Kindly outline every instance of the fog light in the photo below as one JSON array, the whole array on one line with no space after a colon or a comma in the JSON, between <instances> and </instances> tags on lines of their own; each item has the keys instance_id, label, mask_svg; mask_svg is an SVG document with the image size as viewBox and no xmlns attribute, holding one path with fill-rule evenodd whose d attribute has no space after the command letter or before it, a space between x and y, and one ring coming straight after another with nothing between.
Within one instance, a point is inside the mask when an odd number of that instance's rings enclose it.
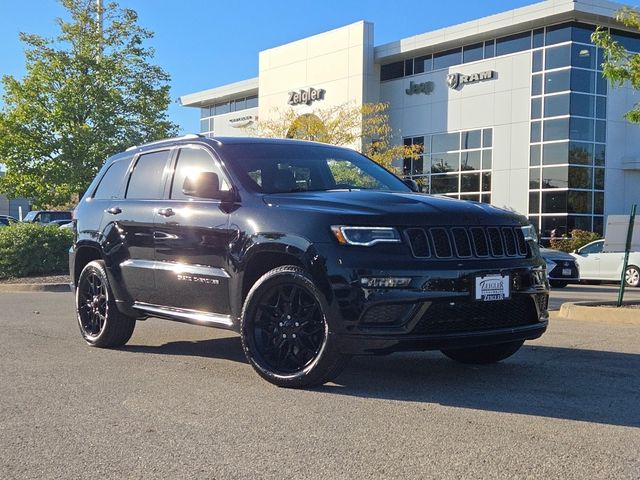
<instances>
[{"instance_id":1,"label":"fog light","mask_svg":"<svg viewBox=\"0 0 640 480\"><path fill-rule=\"evenodd\" d=\"M407 287L411 281L411 277L362 277L361 280L361 286L369 288L396 288Z\"/></svg>"}]
</instances>

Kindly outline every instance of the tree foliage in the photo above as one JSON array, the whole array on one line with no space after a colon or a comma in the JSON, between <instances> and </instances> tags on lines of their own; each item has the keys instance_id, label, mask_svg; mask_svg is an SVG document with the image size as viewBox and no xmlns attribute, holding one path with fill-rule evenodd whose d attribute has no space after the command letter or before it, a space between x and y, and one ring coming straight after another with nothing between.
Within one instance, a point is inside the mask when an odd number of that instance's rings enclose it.
<instances>
[{"instance_id":1,"label":"tree foliage","mask_svg":"<svg viewBox=\"0 0 640 480\"><path fill-rule=\"evenodd\" d=\"M270 119L260 120L250 128L250 133L257 136L277 138L292 138L317 141L342 146L356 147L365 155L396 174L402 175L402 169L396 166L396 162L404 158L415 158L421 153L419 145L411 146L397 145L393 143L393 131L389 123L388 111L389 103L367 103L360 106L345 104L316 110L312 113L300 114L293 109L276 109ZM348 177L352 172L342 172Z\"/></svg>"},{"instance_id":2,"label":"tree foliage","mask_svg":"<svg viewBox=\"0 0 640 480\"><path fill-rule=\"evenodd\" d=\"M177 128L168 120L166 111L170 101L168 84L170 77L161 67L150 63L155 52L144 44L154 34L138 25L136 11L121 8L114 2L103 7L103 27L96 20L96 2L88 0L60 0L68 14L66 19L57 19L59 34L54 38L45 38L38 35L21 33L20 38L25 45L26 75L20 80L6 74L2 79L4 90L4 107L0 114L0 164L6 164L6 175L0 182L0 191L11 196L23 196L31 199L37 207L64 205L83 193L107 157L132 145L174 135Z\"/></svg>"},{"instance_id":3,"label":"tree foliage","mask_svg":"<svg viewBox=\"0 0 640 480\"><path fill-rule=\"evenodd\" d=\"M622 86L626 81L637 91L640 87L640 54L627 51L621 44L613 39L608 28L604 27L598 27L591 37L593 43L604 50L604 63L602 64L603 76L609 80L613 86ZM616 13L616 20L625 26L640 32L640 12L634 8L624 7ZM634 123L640 123L640 104L636 103L632 109L624 115L627 120Z\"/></svg>"}]
</instances>

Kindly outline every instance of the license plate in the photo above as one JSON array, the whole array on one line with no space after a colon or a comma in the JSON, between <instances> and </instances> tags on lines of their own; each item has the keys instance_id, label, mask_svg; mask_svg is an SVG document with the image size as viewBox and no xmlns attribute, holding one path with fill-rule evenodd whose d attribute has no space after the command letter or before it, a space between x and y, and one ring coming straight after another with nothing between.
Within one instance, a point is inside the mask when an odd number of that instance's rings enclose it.
<instances>
[{"instance_id":1,"label":"license plate","mask_svg":"<svg viewBox=\"0 0 640 480\"><path fill-rule=\"evenodd\" d=\"M562 269L562 275L565 276L571 276L572 274L572 270L569 268L566 268Z\"/></svg>"},{"instance_id":2,"label":"license plate","mask_svg":"<svg viewBox=\"0 0 640 480\"><path fill-rule=\"evenodd\" d=\"M499 301L508 299L510 296L510 277L497 274L493 274L491 275L479 276L475 278L475 299L482 301Z\"/></svg>"}]
</instances>

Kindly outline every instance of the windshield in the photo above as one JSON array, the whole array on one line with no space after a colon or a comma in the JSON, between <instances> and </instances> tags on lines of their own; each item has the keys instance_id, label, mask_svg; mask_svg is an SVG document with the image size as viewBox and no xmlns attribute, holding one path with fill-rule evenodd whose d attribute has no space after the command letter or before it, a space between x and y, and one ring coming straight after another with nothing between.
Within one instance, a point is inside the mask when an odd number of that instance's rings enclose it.
<instances>
[{"instance_id":1,"label":"windshield","mask_svg":"<svg viewBox=\"0 0 640 480\"><path fill-rule=\"evenodd\" d=\"M377 164L357 152L346 149L318 145L257 144L232 144L225 146L225 151L230 153L229 157L233 160L229 166L248 189L262 193L283 193L307 191L348 190L376 190L408 192L412 191L401 180Z\"/></svg>"},{"instance_id":2,"label":"windshield","mask_svg":"<svg viewBox=\"0 0 640 480\"><path fill-rule=\"evenodd\" d=\"M23 222L29 222L33 221L35 217L38 212L36 211L31 211L26 214L27 215L23 218Z\"/></svg>"}]
</instances>

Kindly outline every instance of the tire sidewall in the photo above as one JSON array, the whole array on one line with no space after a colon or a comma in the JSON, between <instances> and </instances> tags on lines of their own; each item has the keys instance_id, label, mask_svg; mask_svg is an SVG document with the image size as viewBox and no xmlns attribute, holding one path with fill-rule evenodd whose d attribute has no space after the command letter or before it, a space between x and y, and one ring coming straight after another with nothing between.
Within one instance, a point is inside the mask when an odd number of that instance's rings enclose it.
<instances>
[{"instance_id":1,"label":"tire sidewall","mask_svg":"<svg viewBox=\"0 0 640 480\"><path fill-rule=\"evenodd\" d=\"M110 320L111 300L111 293L105 269L102 261L92 261L85 266L82 271L77 282L75 299L76 317L81 334L85 341L91 345L95 345L98 344L105 334L107 332ZM87 333L82 326L82 320L80 314L79 302L80 288L84 280L90 273L94 273L98 275L105 286L106 304L105 319L105 323L99 334L94 336Z\"/></svg>"},{"instance_id":2,"label":"tire sidewall","mask_svg":"<svg viewBox=\"0 0 640 480\"><path fill-rule=\"evenodd\" d=\"M626 277L629 272L635 272L640 275L640 271L637 267L633 266L629 266L626 271L625 274L625 282L626 286L632 287L636 287L640 286L640 280L636 283L635 284L628 282Z\"/></svg>"},{"instance_id":3,"label":"tire sidewall","mask_svg":"<svg viewBox=\"0 0 640 480\"><path fill-rule=\"evenodd\" d=\"M249 292L244 303L241 318L241 340L243 349L248 361L257 372L261 376L267 380L278 385L295 387L304 385L316 382L312 379L318 370L323 370L323 364L331 360L331 357L337 353L333 342L329 318L326 314L328 307L326 301L307 274L300 267L279 267L268 272L256 282ZM260 362L260 354L253 351L254 345L252 326L252 321L255 316L260 298L269 289L280 284L290 284L292 283L305 287L319 305L324 325L324 340L320 350L313 361L302 370L291 374L285 374L274 372Z\"/></svg>"}]
</instances>

